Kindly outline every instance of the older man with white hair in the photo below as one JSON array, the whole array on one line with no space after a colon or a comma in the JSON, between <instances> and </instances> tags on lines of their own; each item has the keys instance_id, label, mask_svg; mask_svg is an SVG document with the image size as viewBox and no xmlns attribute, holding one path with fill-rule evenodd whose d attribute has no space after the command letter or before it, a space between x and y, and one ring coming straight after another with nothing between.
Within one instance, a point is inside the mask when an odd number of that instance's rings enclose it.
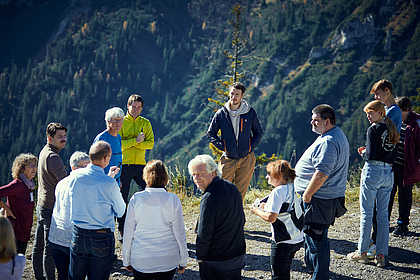
<instances>
[{"instance_id":1,"label":"older man with white hair","mask_svg":"<svg viewBox=\"0 0 420 280\"><path fill-rule=\"evenodd\" d=\"M234 184L228 181L221 179L221 173L218 169L217 165L209 155L199 155L189 162L188 167L189 172L192 177L195 184L204 192L200 204L200 216L197 228L196 251L196 257L198 261L201 279L241 279L241 270L244 266L244 258L246 249L244 233L244 229L245 218L243 210L241 194Z\"/></svg>"},{"instance_id":2,"label":"older man with white hair","mask_svg":"<svg viewBox=\"0 0 420 280\"><path fill-rule=\"evenodd\" d=\"M96 136L93 142L94 143L102 140L110 144L112 151L112 155L108 166L104 170L105 174L109 172L111 166L117 166L121 169L122 163L122 153L121 136L117 133L121 130L124 116L124 112L121 108L117 107L113 107L105 112L105 120L107 129L102 132ZM120 180L121 170L115 175L115 178L120 186Z\"/></svg>"}]
</instances>

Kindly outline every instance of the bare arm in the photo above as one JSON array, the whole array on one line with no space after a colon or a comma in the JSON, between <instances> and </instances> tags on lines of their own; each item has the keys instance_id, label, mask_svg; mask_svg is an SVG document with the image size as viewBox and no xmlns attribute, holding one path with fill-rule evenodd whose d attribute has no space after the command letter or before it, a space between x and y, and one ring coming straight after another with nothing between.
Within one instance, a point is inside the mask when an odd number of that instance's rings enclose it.
<instances>
[{"instance_id":1,"label":"bare arm","mask_svg":"<svg viewBox=\"0 0 420 280\"><path fill-rule=\"evenodd\" d=\"M0 208L4 208L5 209L5 213L6 217L10 216L11 217L15 219L16 219L15 215L14 214L10 208L4 203L2 199L0 199Z\"/></svg>"},{"instance_id":2,"label":"bare arm","mask_svg":"<svg viewBox=\"0 0 420 280\"><path fill-rule=\"evenodd\" d=\"M277 213L267 212L264 211L260 208L253 205L250 206L250 211L255 214L259 216L265 221L270 223L274 223L276 220L278 215Z\"/></svg>"},{"instance_id":3,"label":"bare arm","mask_svg":"<svg viewBox=\"0 0 420 280\"><path fill-rule=\"evenodd\" d=\"M308 186L303 194L303 202L305 203L309 203L311 200L313 195L324 183L327 180L328 176L319 171L316 171L312 177L312 178Z\"/></svg>"}]
</instances>

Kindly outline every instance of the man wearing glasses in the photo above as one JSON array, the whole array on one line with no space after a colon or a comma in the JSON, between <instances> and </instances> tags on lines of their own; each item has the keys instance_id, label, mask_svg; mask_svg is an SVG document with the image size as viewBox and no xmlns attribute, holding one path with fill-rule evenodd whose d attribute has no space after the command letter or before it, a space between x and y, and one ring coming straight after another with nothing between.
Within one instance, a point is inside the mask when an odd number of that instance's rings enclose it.
<instances>
[{"instance_id":1,"label":"man wearing glasses","mask_svg":"<svg viewBox=\"0 0 420 280\"><path fill-rule=\"evenodd\" d=\"M114 108L108 109L105 114L105 118L107 129L96 136L93 143L95 143L101 140L107 142L111 146L112 152L111 158L109 164L104 170L105 174L108 174L110 167L115 166L121 168L122 162L122 138L118 133L122 127L124 115L124 112L121 108L115 107ZM120 187L120 181L121 169L114 177Z\"/></svg>"}]
</instances>

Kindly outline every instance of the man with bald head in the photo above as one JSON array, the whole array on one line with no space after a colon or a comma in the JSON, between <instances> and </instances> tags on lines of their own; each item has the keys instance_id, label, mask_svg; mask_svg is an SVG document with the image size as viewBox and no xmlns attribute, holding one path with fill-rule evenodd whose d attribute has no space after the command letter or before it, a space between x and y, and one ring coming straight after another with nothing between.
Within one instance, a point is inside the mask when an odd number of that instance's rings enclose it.
<instances>
[{"instance_id":1,"label":"man with bald head","mask_svg":"<svg viewBox=\"0 0 420 280\"><path fill-rule=\"evenodd\" d=\"M89 151L90 164L83 168L73 171L69 177L70 199L71 210L70 219L74 226L73 231L72 242L70 248L70 256L69 279L85 279L86 275L89 274L89 279L108 279L114 258L115 243L114 238L115 225L114 216L121 217L125 211L125 204L116 181L104 173L104 168L108 166L112 153L110 145L104 141L98 141L92 145Z\"/></svg>"}]
</instances>

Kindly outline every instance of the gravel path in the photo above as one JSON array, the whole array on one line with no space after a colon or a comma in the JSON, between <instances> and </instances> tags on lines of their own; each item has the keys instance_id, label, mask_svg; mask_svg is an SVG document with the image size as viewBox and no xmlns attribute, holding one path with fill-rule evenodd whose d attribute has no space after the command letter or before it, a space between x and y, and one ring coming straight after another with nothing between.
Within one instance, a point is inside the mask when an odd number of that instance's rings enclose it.
<instances>
[{"instance_id":1,"label":"gravel path","mask_svg":"<svg viewBox=\"0 0 420 280\"><path fill-rule=\"evenodd\" d=\"M336 224L329 229L329 237L331 244L331 250L330 279L420 279L420 221L419 217L420 211L419 205L413 206L411 216L410 235L403 238L397 238L390 234L389 248L389 256L387 264L384 268L378 268L372 263L362 264L345 260L346 254L356 249L359 235L359 215L358 203L347 205L348 211L344 216L336 220ZM245 229L247 247L246 264L242 274L243 279L271 279L269 262L270 250L270 225L249 211L249 205L245 205L246 222ZM184 274L176 275L173 279L199 279L198 266L195 260L195 235L194 231L198 215L199 208L196 206L184 207L184 217L187 234L189 254L188 266ZM310 275L305 267L303 247L296 254L291 267L291 279L309 279ZM114 262L110 279L133 279L132 274L122 268L121 245L117 244L116 253L120 259ZM30 257L33 235L27 250L27 263L23 279L34 279ZM398 213L394 210L391 218L391 225L395 225ZM395 203L394 209L398 207Z\"/></svg>"}]
</instances>

